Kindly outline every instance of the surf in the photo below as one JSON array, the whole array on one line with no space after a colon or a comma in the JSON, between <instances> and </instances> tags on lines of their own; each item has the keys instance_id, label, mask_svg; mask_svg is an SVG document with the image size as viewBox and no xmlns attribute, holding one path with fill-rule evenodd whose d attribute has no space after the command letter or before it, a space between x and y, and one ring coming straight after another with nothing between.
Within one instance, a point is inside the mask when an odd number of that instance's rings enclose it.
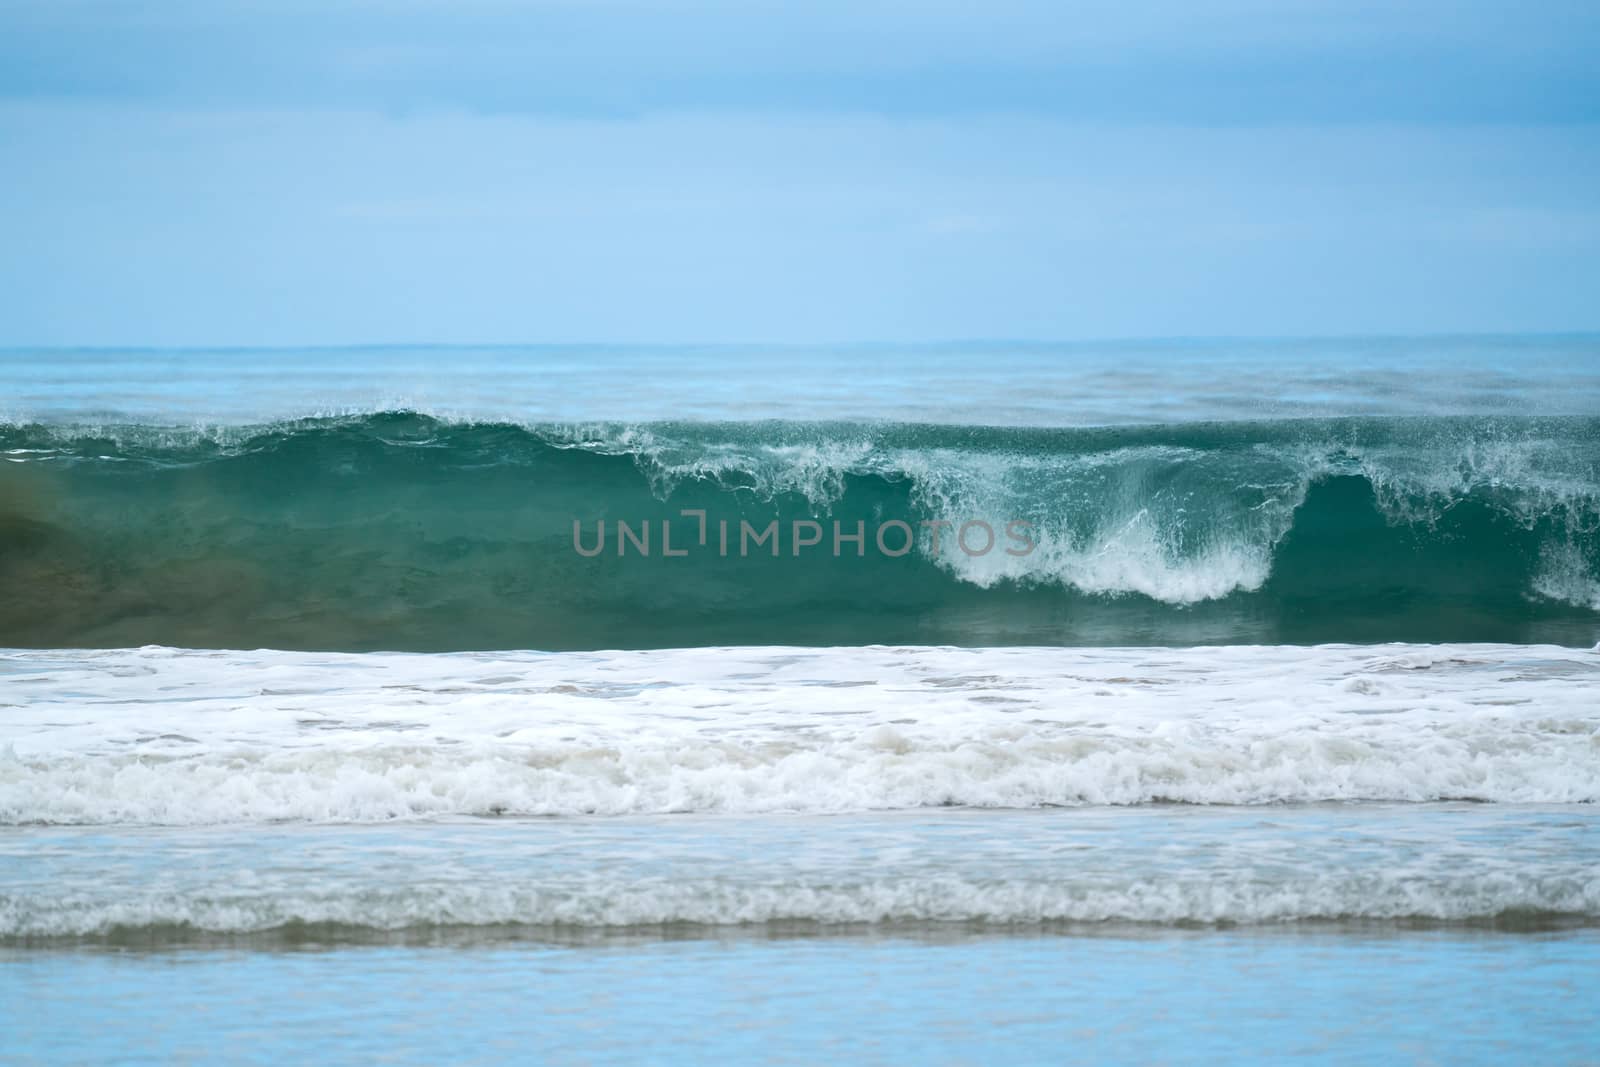
<instances>
[{"instance_id":1,"label":"surf","mask_svg":"<svg viewBox=\"0 0 1600 1067\"><path fill-rule=\"evenodd\" d=\"M1600 418L1528 416L1303 419L1074 428L816 422L528 424L445 419L403 410L227 427L35 422L0 424L0 641L27 647L171 645L345 650L578 649L680 644L1077 644L1316 643L1329 640L1512 641L1590 645L1600 636ZM784 537L750 551L743 532L775 530ZM603 523L613 532L606 551L587 553ZM995 550L973 553L984 528L997 539ZM639 530L655 530L655 551L644 551ZM623 525L635 551L619 553Z\"/></svg>"},{"instance_id":2,"label":"surf","mask_svg":"<svg viewBox=\"0 0 1600 1067\"><path fill-rule=\"evenodd\" d=\"M0 677L12 702L0 727L0 825L369 823L458 817L820 813L952 807L1026 809L1104 805L1266 805L1364 801L1562 804L1600 802L1597 706L1600 653L1549 646L1396 645L1161 649L959 648L729 648L553 653L356 654L170 649L11 652L0 656Z\"/></svg>"}]
</instances>

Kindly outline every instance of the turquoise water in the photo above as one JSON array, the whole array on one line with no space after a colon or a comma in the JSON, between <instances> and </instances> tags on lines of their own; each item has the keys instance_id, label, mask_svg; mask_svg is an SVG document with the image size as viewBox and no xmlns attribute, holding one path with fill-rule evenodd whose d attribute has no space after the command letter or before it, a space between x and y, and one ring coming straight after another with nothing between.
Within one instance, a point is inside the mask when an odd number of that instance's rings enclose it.
<instances>
[{"instance_id":1,"label":"turquoise water","mask_svg":"<svg viewBox=\"0 0 1600 1067\"><path fill-rule=\"evenodd\" d=\"M1130 644L1502 641L1591 644L1600 639L1600 419L1574 416L1440 416L1192 422L1147 427L1033 428L864 423L664 423L520 426L393 413L226 428L35 423L0 430L0 643L42 646L183 646L423 650L652 647L667 644Z\"/></svg>"}]
</instances>

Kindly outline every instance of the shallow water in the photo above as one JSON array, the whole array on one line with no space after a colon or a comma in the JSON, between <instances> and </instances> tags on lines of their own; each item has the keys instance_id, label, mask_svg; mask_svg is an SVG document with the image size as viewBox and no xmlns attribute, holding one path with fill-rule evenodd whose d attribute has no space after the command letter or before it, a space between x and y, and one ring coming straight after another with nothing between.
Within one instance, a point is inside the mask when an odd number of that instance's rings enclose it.
<instances>
[{"instance_id":1,"label":"shallow water","mask_svg":"<svg viewBox=\"0 0 1600 1067\"><path fill-rule=\"evenodd\" d=\"M523 1061L580 1064L659 1062L872 1063L1204 1063L1306 1059L1330 1063L1584 1063L1599 1053L1593 1028L1593 983L1600 966L1600 939L1592 932L1554 936L1451 931L1424 933L1171 933L1150 937L980 937L702 938L577 947L534 943L440 947L353 947L274 952L228 950L12 952L0 957L10 995L0 998L0 1018L13 1059L158 1063L202 1059L268 1063L318 1060L475 1063Z\"/></svg>"}]
</instances>

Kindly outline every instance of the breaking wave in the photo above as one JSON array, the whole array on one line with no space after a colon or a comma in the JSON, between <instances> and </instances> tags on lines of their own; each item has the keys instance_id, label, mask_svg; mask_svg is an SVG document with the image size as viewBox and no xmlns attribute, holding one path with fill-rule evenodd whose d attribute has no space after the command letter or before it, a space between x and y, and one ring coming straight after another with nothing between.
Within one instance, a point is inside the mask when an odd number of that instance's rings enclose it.
<instances>
[{"instance_id":1,"label":"breaking wave","mask_svg":"<svg viewBox=\"0 0 1600 1067\"><path fill-rule=\"evenodd\" d=\"M959 644L1308 643L1331 640L1540 641L1590 645L1600 633L1600 420L1582 417L1419 417L1046 429L838 423L668 423L572 426L458 422L399 411L220 429L26 424L0 428L0 643L27 646L179 645L345 649L584 648L704 644L852 644L876 641ZM995 547L971 553L956 536L964 524L989 527ZM654 535L650 554L622 544L619 522ZM776 539L750 548L738 534L775 525ZM818 544L802 546L795 524L814 522ZM1025 523L1028 551L1006 536L1011 522Z\"/></svg>"}]
</instances>

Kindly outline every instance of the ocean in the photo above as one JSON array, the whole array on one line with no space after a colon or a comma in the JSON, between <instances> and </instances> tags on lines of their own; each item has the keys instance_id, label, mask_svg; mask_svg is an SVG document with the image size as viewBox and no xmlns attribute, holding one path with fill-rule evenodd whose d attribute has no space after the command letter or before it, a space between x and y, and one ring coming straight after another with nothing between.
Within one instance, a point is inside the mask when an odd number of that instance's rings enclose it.
<instances>
[{"instance_id":1,"label":"ocean","mask_svg":"<svg viewBox=\"0 0 1600 1067\"><path fill-rule=\"evenodd\" d=\"M1595 1063L1593 992L1600 956L1600 337L1569 336L814 347L580 347L6 351L0 355L0 1055L18 1062L337 1059L419 1062L1209 1062L1300 1057L1320 1062Z\"/></svg>"}]
</instances>

